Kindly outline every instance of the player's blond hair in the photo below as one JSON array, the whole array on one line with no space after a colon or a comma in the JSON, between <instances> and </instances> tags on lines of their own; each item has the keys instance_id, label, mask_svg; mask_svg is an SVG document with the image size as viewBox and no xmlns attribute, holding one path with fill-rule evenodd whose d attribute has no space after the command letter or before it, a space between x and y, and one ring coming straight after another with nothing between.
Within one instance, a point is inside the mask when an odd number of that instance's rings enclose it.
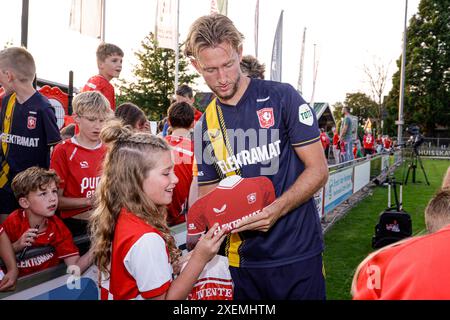
<instances>
[{"instance_id":1,"label":"player's blond hair","mask_svg":"<svg viewBox=\"0 0 450 320\"><path fill-rule=\"evenodd\" d=\"M127 126L123 126L119 120L113 120L101 131L101 138L108 146L108 150L103 167L103 171L97 191L97 206L90 220L91 246L96 264L102 273L109 274L108 266L111 260L112 244L115 229L121 209L125 208L150 225L159 230L168 248L171 262L177 261L181 251L176 247L175 241L167 225L166 218L167 214L165 206L158 206L147 197L143 189L143 183L149 171L155 167L160 156L161 152L170 152L170 148L166 141L148 133L134 132Z\"/></svg>"},{"instance_id":2,"label":"player's blond hair","mask_svg":"<svg viewBox=\"0 0 450 320\"><path fill-rule=\"evenodd\" d=\"M238 31L232 21L226 16L219 14L212 14L214 15L209 15L198 18L191 26L185 43L185 56L197 58L200 51L206 48L212 48L216 47L222 43L229 43L234 50L239 51L242 46L244 37L242 33Z\"/></svg>"},{"instance_id":3,"label":"player's blond hair","mask_svg":"<svg viewBox=\"0 0 450 320\"><path fill-rule=\"evenodd\" d=\"M110 107L110 104L107 98L101 93L97 91L86 91L88 92L83 92L76 95L73 100L73 110L76 115L81 116L95 116L102 119L107 119L112 117L113 113Z\"/></svg>"},{"instance_id":4,"label":"player's blond hair","mask_svg":"<svg viewBox=\"0 0 450 320\"><path fill-rule=\"evenodd\" d=\"M0 69L8 69L12 71L15 75L18 81L22 82L26 82L30 83L34 81L35 76L36 72L36 67L35 62L33 57L25 48L19 47L11 47L0 51Z\"/></svg>"}]
</instances>

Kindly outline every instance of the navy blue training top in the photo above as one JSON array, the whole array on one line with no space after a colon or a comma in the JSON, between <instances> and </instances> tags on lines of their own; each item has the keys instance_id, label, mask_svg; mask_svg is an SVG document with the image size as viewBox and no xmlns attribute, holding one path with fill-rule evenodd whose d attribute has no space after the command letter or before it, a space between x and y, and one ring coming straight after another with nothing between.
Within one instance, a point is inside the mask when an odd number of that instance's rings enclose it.
<instances>
[{"instance_id":1,"label":"navy blue training top","mask_svg":"<svg viewBox=\"0 0 450 320\"><path fill-rule=\"evenodd\" d=\"M315 113L293 87L288 84L256 79L251 79L249 86L236 106L223 105L218 99L219 117L225 123L230 149L229 158L218 162L211 150L211 143L206 132L206 112L195 127L195 154L198 167L198 182L200 186L216 183L223 179L228 172L235 171L243 177L266 176L272 181L277 198L287 190L304 170L304 165L293 149L320 141L320 134ZM239 237L232 237L228 245L230 261L238 261L237 267L275 267L300 261L320 254L323 250L323 239L320 221L313 197L300 206L279 219L273 227L266 233L251 231L239 233ZM231 255L236 255L232 260Z\"/></svg>"},{"instance_id":2,"label":"navy blue training top","mask_svg":"<svg viewBox=\"0 0 450 320\"><path fill-rule=\"evenodd\" d=\"M10 167L9 184L16 174L32 166L37 166L49 169L50 162L50 150L51 146L59 142L61 139L56 120L55 111L46 97L42 96L39 92L35 92L28 100L21 104L16 100L13 112L10 120L10 131L5 133L4 123L6 110L10 95L3 98L0 113L1 142L8 144L8 149L6 155L6 160Z\"/></svg>"}]
</instances>

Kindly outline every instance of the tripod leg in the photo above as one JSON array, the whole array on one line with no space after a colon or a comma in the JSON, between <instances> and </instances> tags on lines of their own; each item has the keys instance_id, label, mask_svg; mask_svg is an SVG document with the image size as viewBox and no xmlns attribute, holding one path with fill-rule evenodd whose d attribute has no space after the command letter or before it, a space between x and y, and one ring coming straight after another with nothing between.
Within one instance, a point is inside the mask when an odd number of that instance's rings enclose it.
<instances>
[{"instance_id":1,"label":"tripod leg","mask_svg":"<svg viewBox=\"0 0 450 320\"><path fill-rule=\"evenodd\" d=\"M427 177L426 173L421 160L420 156L418 154L416 155L421 168L424 175L426 181L428 185L430 185L429 181Z\"/></svg>"},{"instance_id":2,"label":"tripod leg","mask_svg":"<svg viewBox=\"0 0 450 320\"><path fill-rule=\"evenodd\" d=\"M407 172L406 177L404 183L406 185L408 181L409 174L411 169L411 163L410 165L409 163Z\"/></svg>"}]
</instances>

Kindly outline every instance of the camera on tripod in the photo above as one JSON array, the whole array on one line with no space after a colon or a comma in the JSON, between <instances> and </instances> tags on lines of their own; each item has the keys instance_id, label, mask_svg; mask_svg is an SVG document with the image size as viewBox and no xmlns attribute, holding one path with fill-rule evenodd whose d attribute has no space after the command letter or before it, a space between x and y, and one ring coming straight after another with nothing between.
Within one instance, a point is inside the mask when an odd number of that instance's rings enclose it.
<instances>
[{"instance_id":1,"label":"camera on tripod","mask_svg":"<svg viewBox=\"0 0 450 320\"><path fill-rule=\"evenodd\" d=\"M430 185L424 168L419 154L419 147L423 144L424 140L423 136L420 132L419 126L412 124L406 128L406 132L410 134L410 139L405 143L413 148L412 149L411 156L409 162L408 169L404 183L405 186L407 184L410 171L412 171L412 182L415 183L416 177L416 172L417 164L419 164L421 168L424 175L426 181L428 185Z\"/></svg>"},{"instance_id":2,"label":"camera on tripod","mask_svg":"<svg viewBox=\"0 0 450 320\"><path fill-rule=\"evenodd\" d=\"M424 137L423 136L420 132L420 128L416 125L412 124L414 125L411 125L406 128L406 132L410 134L410 137L406 144L411 146L413 147L415 151L422 145L424 141Z\"/></svg>"}]
</instances>

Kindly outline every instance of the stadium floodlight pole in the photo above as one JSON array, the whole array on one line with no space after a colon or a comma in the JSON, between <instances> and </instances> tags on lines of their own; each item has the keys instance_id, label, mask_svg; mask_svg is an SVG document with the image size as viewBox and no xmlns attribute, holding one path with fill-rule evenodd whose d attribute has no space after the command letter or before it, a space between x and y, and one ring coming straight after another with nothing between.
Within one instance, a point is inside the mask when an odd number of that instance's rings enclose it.
<instances>
[{"instance_id":1,"label":"stadium floodlight pole","mask_svg":"<svg viewBox=\"0 0 450 320\"><path fill-rule=\"evenodd\" d=\"M405 0L405 14L404 21L403 44L402 60L401 69L400 87L399 98L399 112L398 121L395 122L398 126L398 133L397 137L398 145L403 145L403 126L404 122L403 117L404 102L405 84L405 75L406 53L407 31L407 20L408 0Z\"/></svg>"}]
</instances>

